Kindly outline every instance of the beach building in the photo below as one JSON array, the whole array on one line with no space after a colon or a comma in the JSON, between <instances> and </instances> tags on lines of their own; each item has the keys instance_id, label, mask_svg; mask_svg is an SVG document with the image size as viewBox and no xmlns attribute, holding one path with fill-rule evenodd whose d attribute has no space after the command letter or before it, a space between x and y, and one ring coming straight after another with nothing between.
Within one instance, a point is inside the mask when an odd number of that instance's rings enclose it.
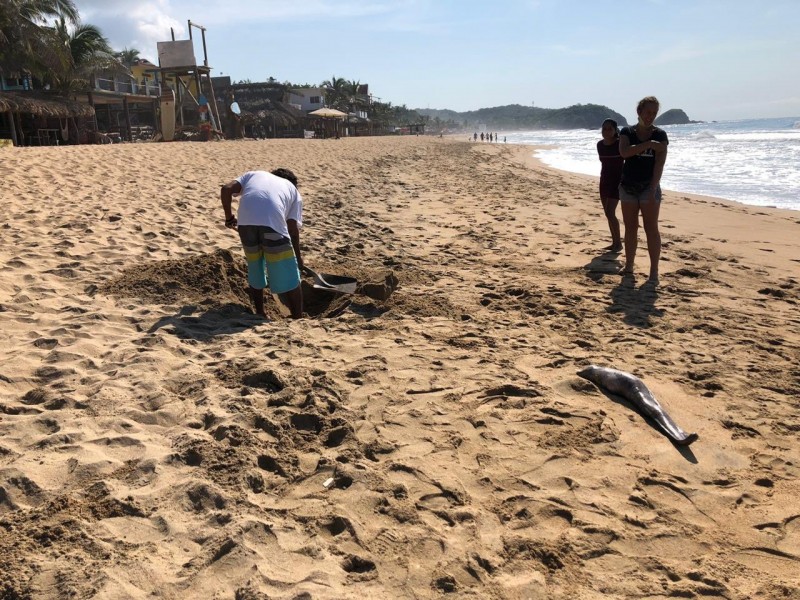
<instances>
[{"instance_id":1,"label":"beach building","mask_svg":"<svg viewBox=\"0 0 800 600\"><path fill-rule=\"evenodd\" d=\"M127 70L123 68L114 70L95 72L90 79L90 90L75 96L78 100L95 108L95 129L99 134L94 141L134 141L140 139L151 139L158 129L157 115L160 87L150 71L157 67L145 59L139 59Z\"/></svg>"},{"instance_id":2,"label":"beach building","mask_svg":"<svg viewBox=\"0 0 800 600\"><path fill-rule=\"evenodd\" d=\"M0 139L9 139L15 146L46 145L58 145L64 143L86 143L85 131L94 119L94 109L88 105L45 90L40 91L28 90L20 91L6 90L0 92Z\"/></svg>"},{"instance_id":3,"label":"beach building","mask_svg":"<svg viewBox=\"0 0 800 600\"><path fill-rule=\"evenodd\" d=\"M317 110L325 106L325 93L326 91L324 87L314 87L312 88L299 88L288 90L288 97L286 102L307 113Z\"/></svg>"},{"instance_id":4,"label":"beach building","mask_svg":"<svg viewBox=\"0 0 800 600\"><path fill-rule=\"evenodd\" d=\"M29 72L21 71L0 73L0 139L12 140L13 145L57 145L71 140L80 142L80 137L86 121L93 121L94 111L90 106L84 105L72 98L67 98L49 90L34 90L34 82Z\"/></svg>"},{"instance_id":5,"label":"beach building","mask_svg":"<svg viewBox=\"0 0 800 600\"><path fill-rule=\"evenodd\" d=\"M251 83L231 83L230 78L214 78L217 103L221 107L226 137L237 137L234 125L234 119L238 120L241 129L237 136L259 138L294 137L302 137L309 120L306 112L301 109L299 104L289 102L291 95L286 85L274 81ZM234 101L240 107L240 114L236 115L229 110Z\"/></svg>"},{"instance_id":6,"label":"beach building","mask_svg":"<svg viewBox=\"0 0 800 600\"><path fill-rule=\"evenodd\" d=\"M372 97L370 93L368 84L361 84L357 86L356 92L350 99L350 104L348 112L348 116L345 126L345 134L349 136L354 136L369 135L373 134L372 124L369 118L369 110L372 105Z\"/></svg>"},{"instance_id":7,"label":"beach building","mask_svg":"<svg viewBox=\"0 0 800 600\"><path fill-rule=\"evenodd\" d=\"M32 89L32 78L29 72L23 71L4 73L0 71L0 91L23 91Z\"/></svg>"}]
</instances>

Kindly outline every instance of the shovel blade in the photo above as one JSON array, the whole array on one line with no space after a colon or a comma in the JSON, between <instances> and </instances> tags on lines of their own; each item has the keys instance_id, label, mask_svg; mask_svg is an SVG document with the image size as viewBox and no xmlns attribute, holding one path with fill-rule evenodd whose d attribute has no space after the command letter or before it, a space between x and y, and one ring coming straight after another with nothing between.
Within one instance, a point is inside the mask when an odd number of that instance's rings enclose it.
<instances>
[{"instance_id":1,"label":"shovel blade","mask_svg":"<svg viewBox=\"0 0 800 600\"><path fill-rule=\"evenodd\" d=\"M351 294L355 292L357 288L357 281L355 278L330 274L320 274L307 267L304 267L304 272L312 277L314 281L313 287L324 290L346 294Z\"/></svg>"}]
</instances>

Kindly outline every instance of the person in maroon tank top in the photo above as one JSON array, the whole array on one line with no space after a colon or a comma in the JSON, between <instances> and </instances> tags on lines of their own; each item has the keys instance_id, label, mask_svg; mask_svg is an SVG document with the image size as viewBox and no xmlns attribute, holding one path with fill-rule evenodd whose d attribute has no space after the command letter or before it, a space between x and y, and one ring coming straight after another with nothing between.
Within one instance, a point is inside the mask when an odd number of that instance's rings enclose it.
<instances>
[{"instance_id":1,"label":"person in maroon tank top","mask_svg":"<svg viewBox=\"0 0 800 600\"><path fill-rule=\"evenodd\" d=\"M620 252L622 248L619 220L616 215L616 209L619 202L619 187L624 161L619 152L619 131L617 123L612 119L606 119L602 124L601 130L602 138L597 144L598 155L601 162L601 170L599 191L604 212L607 219L613 243L605 249L614 252Z\"/></svg>"}]
</instances>

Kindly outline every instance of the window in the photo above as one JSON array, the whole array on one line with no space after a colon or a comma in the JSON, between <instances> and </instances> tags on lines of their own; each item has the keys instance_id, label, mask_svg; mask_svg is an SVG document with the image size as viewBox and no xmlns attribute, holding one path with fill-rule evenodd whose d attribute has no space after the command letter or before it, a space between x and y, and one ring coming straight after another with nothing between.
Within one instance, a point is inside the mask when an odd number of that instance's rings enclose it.
<instances>
[{"instance_id":1,"label":"window","mask_svg":"<svg viewBox=\"0 0 800 600\"><path fill-rule=\"evenodd\" d=\"M313 104L320 104L321 102L321 97L319 96L311 96L310 99L310 103Z\"/></svg>"}]
</instances>

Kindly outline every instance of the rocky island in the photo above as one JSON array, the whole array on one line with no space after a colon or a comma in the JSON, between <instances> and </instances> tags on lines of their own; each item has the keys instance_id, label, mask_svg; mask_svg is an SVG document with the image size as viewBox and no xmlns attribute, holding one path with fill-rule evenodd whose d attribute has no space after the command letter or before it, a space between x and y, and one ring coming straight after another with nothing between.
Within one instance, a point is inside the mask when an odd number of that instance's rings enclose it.
<instances>
[{"instance_id":1,"label":"rocky island","mask_svg":"<svg viewBox=\"0 0 800 600\"><path fill-rule=\"evenodd\" d=\"M695 123L702 123L702 121L698 121L690 120L686 112L681 109L669 109L656 118L655 123L657 126L672 125L679 125Z\"/></svg>"}]
</instances>

